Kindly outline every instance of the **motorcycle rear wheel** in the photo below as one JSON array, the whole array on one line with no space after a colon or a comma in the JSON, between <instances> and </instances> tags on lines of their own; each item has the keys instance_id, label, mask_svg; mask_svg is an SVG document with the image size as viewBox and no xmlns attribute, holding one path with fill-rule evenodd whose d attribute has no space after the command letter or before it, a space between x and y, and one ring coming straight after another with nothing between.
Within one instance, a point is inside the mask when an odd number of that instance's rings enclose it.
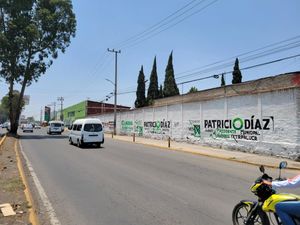
<instances>
[{"instance_id":1,"label":"motorcycle rear wheel","mask_svg":"<svg viewBox=\"0 0 300 225\"><path fill-rule=\"evenodd\" d=\"M239 202L234 208L232 213L232 217L233 225L244 225L246 224L246 220L250 212L251 206L242 202ZM265 212L261 211L263 210L259 208L257 211L257 214L253 222L250 224L248 225L270 225L269 219L268 218Z\"/></svg>"}]
</instances>

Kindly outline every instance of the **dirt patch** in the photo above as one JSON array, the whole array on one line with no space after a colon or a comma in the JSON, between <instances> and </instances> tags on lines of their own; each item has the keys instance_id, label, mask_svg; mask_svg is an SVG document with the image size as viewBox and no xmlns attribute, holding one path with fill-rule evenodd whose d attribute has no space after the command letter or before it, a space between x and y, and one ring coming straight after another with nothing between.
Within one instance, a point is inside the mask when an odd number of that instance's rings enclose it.
<instances>
[{"instance_id":1,"label":"dirt patch","mask_svg":"<svg viewBox=\"0 0 300 225\"><path fill-rule=\"evenodd\" d=\"M28 210L30 207L26 199L24 192L25 187L20 177L19 172L17 165L17 161L14 147L17 139L8 136L0 148L0 204L6 203L10 203L17 214L13 216L4 217L0 211L0 224L7 225L29 224L29 214Z\"/></svg>"}]
</instances>

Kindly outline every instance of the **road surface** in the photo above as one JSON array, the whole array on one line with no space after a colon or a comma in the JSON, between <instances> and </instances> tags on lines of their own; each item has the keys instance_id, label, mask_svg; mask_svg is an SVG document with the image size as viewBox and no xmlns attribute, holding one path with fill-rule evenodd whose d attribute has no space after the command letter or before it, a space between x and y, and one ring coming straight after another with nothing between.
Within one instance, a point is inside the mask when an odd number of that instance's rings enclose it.
<instances>
[{"instance_id":1,"label":"road surface","mask_svg":"<svg viewBox=\"0 0 300 225\"><path fill-rule=\"evenodd\" d=\"M67 135L57 135L49 136L43 128L42 130L35 130L33 134L24 134L21 138L21 144L50 200L58 218L62 225L180 225L217 225L232 224L231 219L232 208L241 199L255 199L255 196L250 193L249 186L260 174L256 167L244 164L190 154L166 150L109 139L106 139L102 148L79 148L68 144ZM275 177L278 171L269 169L270 173Z\"/></svg>"}]
</instances>

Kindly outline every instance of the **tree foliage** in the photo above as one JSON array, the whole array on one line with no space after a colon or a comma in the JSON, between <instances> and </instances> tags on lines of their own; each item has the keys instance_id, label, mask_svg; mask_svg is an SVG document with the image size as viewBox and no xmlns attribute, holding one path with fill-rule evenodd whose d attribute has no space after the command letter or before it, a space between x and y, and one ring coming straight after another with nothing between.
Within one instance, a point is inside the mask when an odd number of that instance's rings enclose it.
<instances>
[{"instance_id":1,"label":"tree foliage","mask_svg":"<svg viewBox=\"0 0 300 225\"><path fill-rule=\"evenodd\" d=\"M221 79L221 86L225 86L226 85L225 81L224 74L222 74Z\"/></svg>"},{"instance_id":2,"label":"tree foliage","mask_svg":"<svg viewBox=\"0 0 300 225\"><path fill-rule=\"evenodd\" d=\"M145 88L145 78L143 70L143 66L141 66L141 70L139 71L138 82L137 80L138 85L137 87L136 96L135 107L138 108L146 106Z\"/></svg>"},{"instance_id":3,"label":"tree foliage","mask_svg":"<svg viewBox=\"0 0 300 225\"><path fill-rule=\"evenodd\" d=\"M73 13L71 0L0 0L0 76L9 84L9 100L13 98L14 85L18 82L21 86L20 94L17 105L9 104L9 112L11 124L11 133L16 133L21 110L21 103L26 87L37 81L42 74L44 74L58 56L59 51L64 52L71 42L71 38L75 36L76 26L75 14Z\"/></svg>"},{"instance_id":4,"label":"tree foliage","mask_svg":"<svg viewBox=\"0 0 300 225\"><path fill-rule=\"evenodd\" d=\"M160 85L159 92L159 98L163 98L164 96L163 91L163 87L164 86Z\"/></svg>"},{"instance_id":5,"label":"tree foliage","mask_svg":"<svg viewBox=\"0 0 300 225\"><path fill-rule=\"evenodd\" d=\"M233 72L232 71L233 78L232 80L232 84L241 83L242 81L242 76L241 72L239 68L239 62L238 58L236 58Z\"/></svg>"},{"instance_id":6,"label":"tree foliage","mask_svg":"<svg viewBox=\"0 0 300 225\"><path fill-rule=\"evenodd\" d=\"M198 89L197 88L193 86L194 87L191 87L188 93L191 93L198 92Z\"/></svg>"},{"instance_id":7,"label":"tree foliage","mask_svg":"<svg viewBox=\"0 0 300 225\"><path fill-rule=\"evenodd\" d=\"M148 101L152 101L158 98L159 98L158 80L157 71L156 60L156 56L154 59L152 70L150 76L150 81L147 95L147 99Z\"/></svg>"},{"instance_id":8,"label":"tree foliage","mask_svg":"<svg viewBox=\"0 0 300 225\"><path fill-rule=\"evenodd\" d=\"M176 83L174 75L173 62L173 53L172 51L169 57L167 66L165 72L164 89L163 94L164 92L164 97L168 97L172 96L179 95L179 90Z\"/></svg>"},{"instance_id":9,"label":"tree foliage","mask_svg":"<svg viewBox=\"0 0 300 225\"><path fill-rule=\"evenodd\" d=\"M11 103L13 107L13 108L17 108L18 101L20 97L20 92L15 90L14 92L13 90L13 97L11 102L9 99L9 94L6 95L2 98L1 103L1 107L0 105L1 110L0 112L2 117L4 121L2 121L2 122L6 121L9 117L9 107ZM21 108L23 108L25 104L25 102L23 99L21 102ZM12 112L15 113L15 112L16 111Z\"/></svg>"}]
</instances>

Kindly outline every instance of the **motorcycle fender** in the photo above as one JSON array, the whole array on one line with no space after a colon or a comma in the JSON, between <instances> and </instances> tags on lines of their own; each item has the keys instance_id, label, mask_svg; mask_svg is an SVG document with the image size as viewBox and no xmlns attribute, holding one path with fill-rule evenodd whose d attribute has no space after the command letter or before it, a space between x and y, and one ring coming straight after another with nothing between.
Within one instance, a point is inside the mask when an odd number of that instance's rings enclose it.
<instances>
[{"instance_id":1,"label":"motorcycle fender","mask_svg":"<svg viewBox=\"0 0 300 225\"><path fill-rule=\"evenodd\" d=\"M240 202L245 204L250 207L251 207L257 203L257 202L250 200L241 200Z\"/></svg>"}]
</instances>

